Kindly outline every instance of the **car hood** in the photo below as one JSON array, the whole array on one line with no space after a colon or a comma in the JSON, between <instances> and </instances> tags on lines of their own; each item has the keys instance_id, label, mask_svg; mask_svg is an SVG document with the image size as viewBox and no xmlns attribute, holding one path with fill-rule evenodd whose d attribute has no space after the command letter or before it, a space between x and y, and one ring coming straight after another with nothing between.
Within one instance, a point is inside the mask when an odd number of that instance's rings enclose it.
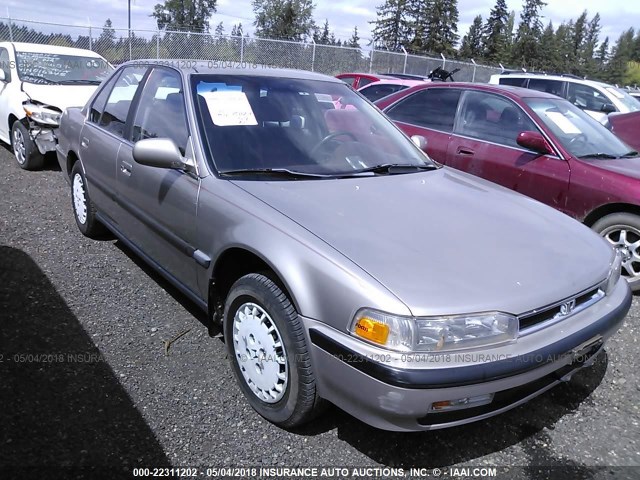
<instances>
[{"instance_id":1,"label":"car hood","mask_svg":"<svg viewBox=\"0 0 640 480\"><path fill-rule=\"evenodd\" d=\"M640 179L640 157L634 157L632 158L608 159L581 159L583 162L600 169L616 173L633 178Z\"/></svg>"},{"instance_id":2,"label":"car hood","mask_svg":"<svg viewBox=\"0 0 640 480\"><path fill-rule=\"evenodd\" d=\"M375 278L407 305L415 316L497 310L518 314L547 305L580 292L606 278L612 253L605 241L580 223L540 203L491 183L445 167L436 171L412 174L349 179L263 182L243 180L234 183L314 234Z\"/></svg>"},{"instance_id":3,"label":"car hood","mask_svg":"<svg viewBox=\"0 0 640 480\"><path fill-rule=\"evenodd\" d=\"M63 111L69 107L81 107L85 105L88 100L98 87L98 85L41 85L24 82L22 87L24 92L33 100L41 102L48 105L58 107Z\"/></svg>"},{"instance_id":4,"label":"car hood","mask_svg":"<svg viewBox=\"0 0 640 480\"><path fill-rule=\"evenodd\" d=\"M612 127L612 131L616 135L630 146L637 150L640 150L640 112L632 112L632 113L609 115L609 121Z\"/></svg>"}]
</instances>

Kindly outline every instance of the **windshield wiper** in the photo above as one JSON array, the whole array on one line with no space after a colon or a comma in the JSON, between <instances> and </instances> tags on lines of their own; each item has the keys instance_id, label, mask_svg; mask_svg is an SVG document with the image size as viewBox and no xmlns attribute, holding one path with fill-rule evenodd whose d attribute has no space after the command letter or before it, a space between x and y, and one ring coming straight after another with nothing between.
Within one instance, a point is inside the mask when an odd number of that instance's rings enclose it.
<instances>
[{"instance_id":1,"label":"windshield wiper","mask_svg":"<svg viewBox=\"0 0 640 480\"><path fill-rule=\"evenodd\" d=\"M606 153L598 152L600 153L593 153L581 155L576 158L578 158L582 159L583 158L588 158L609 159L616 159L621 157L618 157L618 156Z\"/></svg>"},{"instance_id":2,"label":"windshield wiper","mask_svg":"<svg viewBox=\"0 0 640 480\"><path fill-rule=\"evenodd\" d=\"M436 164L424 164L420 165L412 164L381 164L378 165L357 170L340 175L343 176L348 176L357 175L365 173L385 174L398 174L411 173L428 170L433 170L439 168Z\"/></svg>"},{"instance_id":3,"label":"windshield wiper","mask_svg":"<svg viewBox=\"0 0 640 480\"><path fill-rule=\"evenodd\" d=\"M621 156L620 158L632 158L640 156L638 151L634 151L632 150Z\"/></svg>"},{"instance_id":4,"label":"windshield wiper","mask_svg":"<svg viewBox=\"0 0 640 480\"><path fill-rule=\"evenodd\" d=\"M60 83L56 81L48 78L36 75L28 74L22 74L22 77L29 77L38 80L44 81L50 84L58 84Z\"/></svg>"},{"instance_id":5,"label":"windshield wiper","mask_svg":"<svg viewBox=\"0 0 640 480\"><path fill-rule=\"evenodd\" d=\"M77 79L72 79L68 80L62 80L58 82L58 83L62 85L73 84L81 84L94 85L98 85L102 82L99 80Z\"/></svg>"},{"instance_id":6,"label":"windshield wiper","mask_svg":"<svg viewBox=\"0 0 640 480\"><path fill-rule=\"evenodd\" d=\"M324 178L334 178L335 175L318 174L294 171L282 168L255 168L251 169L247 169L225 170L218 172L222 175L255 175L253 174L287 178L313 178L317 179Z\"/></svg>"}]
</instances>

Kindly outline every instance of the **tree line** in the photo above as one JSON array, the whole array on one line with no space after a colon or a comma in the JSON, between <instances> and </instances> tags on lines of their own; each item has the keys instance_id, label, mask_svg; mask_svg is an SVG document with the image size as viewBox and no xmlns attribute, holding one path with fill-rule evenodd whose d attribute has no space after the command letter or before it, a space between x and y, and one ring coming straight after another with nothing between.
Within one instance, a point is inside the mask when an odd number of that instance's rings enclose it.
<instances>
[{"instance_id":1,"label":"tree line","mask_svg":"<svg viewBox=\"0 0 640 480\"><path fill-rule=\"evenodd\" d=\"M555 26L550 20L545 26L543 12L546 3L542 0L523 0L522 11L517 19L515 11L509 11L505 0L497 0L486 17L476 16L466 33L460 37L458 29L458 0L385 0L376 10L376 19L371 21L373 37L369 45L376 49L436 56L442 54L449 57L514 68L551 73L566 73L628 85L640 83L640 30L630 29L622 33L613 45L609 38L600 39L601 19L598 13L590 17L586 10L575 19L571 19ZM219 56L237 57L237 44L226 38L224 22L217 23L212 32L209 22L217 7L217 0L166 0L155 6L150 16L155 19L159 32L150 39L136 36L118 38L110 20L106 20L99 38L92 39L95 49L111 60L128 58L130 42L133 58L160 55L165 58L171 56L193 57L215 48ZM312 0L252 0L256 39L266 38L303 42L313 41L317 45L350 47L358 51L362 42L356 25L348 40L338 39L326 18L319 26L313 16L315 6ZM22 26L13 28L14 39L89 48L90 37L81 35L74 40L71 35L45 34ZM323 54L346 57L338 59L342 65L351 59L360 62L363 57L360 53L348 55L337 50ZM213 33L213 38L194 36L186 44L184 36L174 32L188 32ZM232 25L230 36L249 38L241 23ZM0 23L0 36L8 38L8 25Z\"/></svg>"}]
</instances>

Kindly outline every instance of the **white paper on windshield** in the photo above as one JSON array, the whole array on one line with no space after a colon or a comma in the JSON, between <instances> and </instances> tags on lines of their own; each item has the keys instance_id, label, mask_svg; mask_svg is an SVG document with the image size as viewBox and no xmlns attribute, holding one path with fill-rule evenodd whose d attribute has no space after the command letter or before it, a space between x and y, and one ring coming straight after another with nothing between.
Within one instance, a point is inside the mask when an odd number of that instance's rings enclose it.
<instances>
[{"instance_id":1,"label":"white paper on windshield","mask_svg":"<svg viewBox=\"0 0 640 480\"><path fill-rule=\"evenodd\" d=\"M258 125L253 111L245 93L240 91L226 90L225 91L207 92L199 93L205 98L209 112L213 122L216 126L231 126L254 125Z\"/></svg>"},{"instance_id":2,"label":"white paper on windshield","mask_svg":"<svg viewBox=\"0 0 640 480\"><path fill-rule=\"evenodd\" d=\"M548 112L548 111L544 114L552 121L561 129L563 133L568 134L578 134L582 133L580 129L575 125L569 119L559 112Z\"/></svg>"}]
</instances>

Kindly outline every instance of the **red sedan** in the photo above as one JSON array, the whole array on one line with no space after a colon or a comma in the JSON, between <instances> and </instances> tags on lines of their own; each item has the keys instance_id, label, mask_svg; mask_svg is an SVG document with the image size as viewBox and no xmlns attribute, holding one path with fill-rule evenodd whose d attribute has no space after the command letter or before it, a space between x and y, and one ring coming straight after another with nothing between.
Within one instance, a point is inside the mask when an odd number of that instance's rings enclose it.
<instances>
[{"instance_id":1,"label":"red sedan","mask_svg":"<svg viewBox=\"0 0 640 480\"><path fill-rule=\"evenodd\" d=\"M640 291L640 156L610 131L564 99L537 91L512 87L462 83L431 83L412 87L384 98L375 103L408 135L424 137L427 141L424 151L439 162L497 183L547 204L579 220L597 231L621 252L624 258L623 273L635 291ZM572 239L568 238L567 245L558 248L571 248Z\"/></svg>"},{"instance_id":2,"label":"red sedan","mask_svg":"<svg viewBox=\"0 0 640 480\"><path fill-rule=\"evenodd\" d=\"M379 74L361 73L345 73L336 75L336 77L352 87L357 90L370 83L385 79L396 79L398 78L390 75Z\"/></svg>"}]
</instances>

